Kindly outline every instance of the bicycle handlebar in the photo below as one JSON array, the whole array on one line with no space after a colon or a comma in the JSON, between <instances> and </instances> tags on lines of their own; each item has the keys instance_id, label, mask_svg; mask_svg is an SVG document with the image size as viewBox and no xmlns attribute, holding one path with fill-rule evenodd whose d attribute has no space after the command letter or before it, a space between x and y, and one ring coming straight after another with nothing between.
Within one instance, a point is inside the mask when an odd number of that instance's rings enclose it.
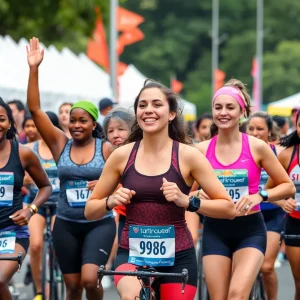
<instances>
[{"instance_id":1,"label":"bicycle handlebar","mask_svg":"<svg viewBox=\"0 0 300 300\"><path fill-rule=\"evenodd\" d=\"M182 286L182 294L184 294L184 292L185 286L188 280L188 271L187 269L183 269L181 273L168 273L156 272L154 268L152 270L154 271L144 271L138 270L138 266L136 271L110 271L105 269L105 265L104 267L103 265L99 267L97 274L98 280L97 287L99 288L100 281L101 281L104 275L119 275L130 276L134 276L140 279L143 277L152 277L156 278L165 277L172 277L181 278Z\"/></svg>"},{"instance_id":2,"label":"bicycle handlebar","mask_svg":"<svg viewBox=\"0 0 300 300\"><path fill-rule=\"evenodd\" d=\"M18 272L20 272L21 266L23 261L23 257L21 251L20 253L19 251L18 256L6 257L0 257L0 260L16 261L18 261Z\"/></svg>"}]
</instances>

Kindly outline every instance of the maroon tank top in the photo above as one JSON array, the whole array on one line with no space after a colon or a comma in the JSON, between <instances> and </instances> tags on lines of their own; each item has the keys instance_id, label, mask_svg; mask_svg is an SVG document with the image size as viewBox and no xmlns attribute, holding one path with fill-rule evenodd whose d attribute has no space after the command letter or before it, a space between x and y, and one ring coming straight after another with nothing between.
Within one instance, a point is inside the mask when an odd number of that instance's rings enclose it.
<instances>
[{"instance_id":1,"label":"maroon tank top","mask_svg":"<svg viewBox=\"0 0 300 300\"><path fill-rule=\"evenodd\" d=\"M135 144L130 155L125 169L122 176L122 186L136 192L136 195L131 198L131 203L126 206L126 213L127 211L125 226L122 232L120 244L121 248L129 249L129 238L128 233L129 229L129 225L144 225L155 226L174 225L175 233L175 250L176 252L188 249L194 246L191 234L187 227L185 219L185 209L177 206L174 202L168 202L160 189L163 182L163 177L169 181L177 184L182 193L188 195L190 191L190 187L185 182L181 174L179 166L178 154L179 142L173 141L171 165L168 171L164 174L152 176L147 176L139 173L135 168L135 161L140 142L139 140Z\"/></svg>"}]
</instances>

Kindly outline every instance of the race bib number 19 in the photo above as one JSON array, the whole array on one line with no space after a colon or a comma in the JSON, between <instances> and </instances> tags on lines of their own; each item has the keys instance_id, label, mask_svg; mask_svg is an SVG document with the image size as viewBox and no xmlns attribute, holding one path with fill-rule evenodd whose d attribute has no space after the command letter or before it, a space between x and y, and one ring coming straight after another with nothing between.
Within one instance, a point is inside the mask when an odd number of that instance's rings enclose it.
<instances>
[{"instance_id":1,"label":"race bib number 19","mask_svg":"<svg viewBox=\"0 0 300 300\"><path fill-rule=\"evenodd\" d=\"M222 183L226 189L228 193L233 200L235 202L236 202L241 198L245 196L249 195L248 182L248 170L243 169L239 170L239 169L232 170L228 169L229 170L215 170L215 172L218 178Z\"/></svg>"},{"instance_id":2,"label":"race bib number 19","mask_svg":"<svg viewBox=\"0 0 300 300\"><path fill-rule=\"evenodd\" d=\"M11 206L12 206L13 202L13 198L14 178L14 174L11 172L0 172L0 207Z\"/></svg>"},{"instance_id":3,"label":"race bib number 19","mask_svg":"<svg viewBox=\"0 0 300 300\"><path fill-rule=\"evenodd\" d=\"M4 232L0 232L0 254L9 254L14 253L15 248L16 234L15 232L5 231Z\"/></svg>"},{"instance_id":4,"label":"race bib number 19","mask_svg":"<svg viewBox=\"0 0 300 300\"><path fill-rule=\"evenodd\" d=\"M175 233L174 226L147 226L129 225L129 249L130 247L128 262L129 263L141 266L150 266L155 267L170 266L174 266L175 254Z\"/></svg>"},{"instance_id":5,"label":"race bib number 19","mask_svg":"<svg viewBox=\"0 0 300 300\"><path fill-rule=\"evenodd\" d=\"M67 199L70 206L75 207L84 207L91 193L91 191L86 188L87 182L88 181L79 180L76 180L72 181L67 181L66 185L66 189Z\"/></svg>"}]
</instances>

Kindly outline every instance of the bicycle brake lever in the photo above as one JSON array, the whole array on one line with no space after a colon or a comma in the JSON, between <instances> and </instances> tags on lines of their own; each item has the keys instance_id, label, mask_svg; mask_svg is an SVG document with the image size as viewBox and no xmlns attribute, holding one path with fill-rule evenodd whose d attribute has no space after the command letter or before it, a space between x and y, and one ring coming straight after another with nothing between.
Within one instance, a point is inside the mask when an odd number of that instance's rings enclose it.
<instances>
[{"instance_id":1,"label":"bicycle brake lever","mask_svg":"<svg viewBox=\"0 0 300 300\"><path fill-rule=\"evenodd\" d=\"M100 287L100 282L102 281L103 275L103 271L106 269L104 265L101 265L98 270L97 273L97 289L101 288Z\"/></svg>"},{"instance_id":2,"label":"bicycle brake lever","mask_svg":"<svg viewBox=\"0 0 300 300\"><path fill-rule=\"evenodd\" d=\"M22 254L20 251L18 254L18 272L20 272L21 267L23 258L22 255Z\"/></svg>"},{"instance_id":3,"label":"bicycle brake lever","mask_svg":"<svg viewBox=\"0 0 300 300\"><path fill-rule=\"evenodd\" d=\"M188 271L187 269L183 269L182 272L182 294L184 294L185 286L188 280Z\"/></svg>"}]
</instances>

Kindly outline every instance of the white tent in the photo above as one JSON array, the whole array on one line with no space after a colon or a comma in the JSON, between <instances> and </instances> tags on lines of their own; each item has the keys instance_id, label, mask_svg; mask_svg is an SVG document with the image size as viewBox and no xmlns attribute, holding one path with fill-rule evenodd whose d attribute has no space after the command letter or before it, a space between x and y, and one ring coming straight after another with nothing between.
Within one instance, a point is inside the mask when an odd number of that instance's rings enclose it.
<instances>
[{"instance_id":1,"label":"white tent","mask_svg":"<svg viewBox=\"0 0 300 300\"><path fill-rule=\"evenodd\" d=\"M40 67L39 76L39 83L42 107L45 110L50 110L57 111L60 104L64 102L73 102L84 99L91 101L98 105L99 99L112 96L112 92L109 83L109 77L103 70L90 60L84 54L76 55L66 47L60 52L53 46L46 47L41 45L45 52L44 60ZM0 64L1 68L0 79L0 95L5 101L15 98L26 101L29 68L27 63L26 46L29 42L22 38L18 44L9 36L4 37L0 36Z\"/></svg>"},{"instance_id":2,"label":"white tent","mask_svg":"<svg viewBox=\"0 0 300 300\"><path fill-rule=\"evenodd\" d=\"M128 108L133 107L134 101L140 90L143 86L144 82L147 78L133 65L129 65L119 80L120 91L119 98L119 105ZM183 113L185 120L196 120L196 105L186 101L182 99L183 109Z\"/></svg>"},{"instance_id":3,"label":"white tent","mask_svg":"<svg viewBox=\"0 0 300 300\"><path fill-rule=\"evenodd\" d=\"M268 105L268 113L272 114L273 115L290 116L292 108L300 108L300 93L296 93L298 94L293 95L278 101L273 102Z\"/></svg>"}]
</instances>

